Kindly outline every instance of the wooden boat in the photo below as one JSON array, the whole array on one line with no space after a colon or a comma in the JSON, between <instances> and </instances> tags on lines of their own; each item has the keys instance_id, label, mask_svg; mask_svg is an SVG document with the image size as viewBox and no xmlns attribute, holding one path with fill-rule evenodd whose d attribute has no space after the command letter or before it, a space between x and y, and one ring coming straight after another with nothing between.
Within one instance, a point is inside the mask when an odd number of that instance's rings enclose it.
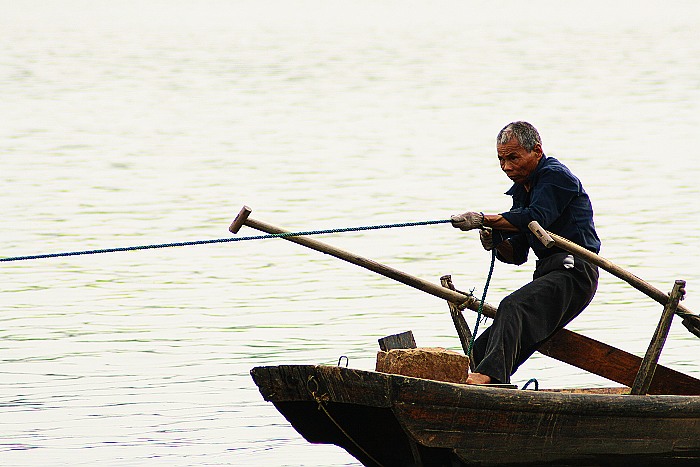
<instances>
[{"instance_id":1,"label":"wooden boat","mask_svg":"<svg viewBox=\"0 0 700 467\"><path fill-rule=\"evenodd\" d=\"M308 442L339 445L366 466L376 467L407 466L528 465L617 465L621 466L700 465L700 396L656 395L623 395L624 389L559 390L520 390L458 384L334 366L282 365L253 368L251 374L265 400L272 402L279 411Z\"/></svg>"},{"instance_id":2,"label":"wooden boat","mask_svg":"<svg viewBox=\"0 0 700 467\"><path fill-rule=\"evenodd\" d=\"M677 281L668 295L608 261L533 224L530 229L548 246L554 245L594 263L664 305L662 316L644 359L563 328L540 347L539 352L629 387L625 388L527 391L501 387L465 385L410 375L327 366L287 365L253 368L251 374L265 400L270 401L303 437L313 443L329 443L342 447L366 466L375 467L410 466L416 467L486 465L593 465L615 466L700 465L700 380L657 364L673 315L678 314L689 331L700 338L700 317L678 303L684 294L685 281ZM440 286L312 239L288 236L284 239L336 257L446 300L464 350L469 331L460 309L481 309L486 316L494 317L497 309L453 288L447 275ZM244 207L229 228L234 234L244 225L272 234L284 234L289 232L248 217L251 208Z\"/></svg>"}]
</instances>

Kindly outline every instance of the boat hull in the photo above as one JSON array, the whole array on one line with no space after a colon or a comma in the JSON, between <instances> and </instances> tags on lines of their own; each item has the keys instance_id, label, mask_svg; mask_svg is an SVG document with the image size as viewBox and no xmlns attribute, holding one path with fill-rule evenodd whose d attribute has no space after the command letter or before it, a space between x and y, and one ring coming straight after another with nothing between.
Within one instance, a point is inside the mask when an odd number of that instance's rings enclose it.
<instances>
[{"instance_id":1,"label":"boat hull","mask_svg":"<svg viewBox=\"0 0 700 467\"><path fill-rule=\"evenodd\" d=\"M309 442L333 444L342 447L366 466L566 465L697 465L700 460L700 396L637 396L614 394L581 394L562 392L532 391L470 386L333 366L284 365L253 368L251 374L265 400L272 402L299 433Z\"/></svg>"}]
</instances>

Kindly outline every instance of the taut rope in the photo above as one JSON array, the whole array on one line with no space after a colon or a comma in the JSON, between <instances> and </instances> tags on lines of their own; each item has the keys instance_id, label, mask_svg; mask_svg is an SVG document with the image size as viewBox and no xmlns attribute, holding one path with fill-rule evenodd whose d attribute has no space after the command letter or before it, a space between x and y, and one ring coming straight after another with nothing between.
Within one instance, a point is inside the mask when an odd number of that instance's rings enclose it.
<instances>
[{"instance_id":1,"label":"taut rope","mask_svg":"<svg viewBox=\"0 0 700 467\"><path fill-rule=\"evenodd\" d=\"M239 237L233 237L216 239L180 242L155 244L135 246L88 250L19 256L0 258L0 262L6 262L52 258L74 256L132 251L176 247L222 243L246 241L285 237L305 236L336 233L372 230L430 225L446 223L452 222L449 220L431 220L425 221L378 225L338 228L331 229L281 233Z\"/></svg>"}]
</instances>

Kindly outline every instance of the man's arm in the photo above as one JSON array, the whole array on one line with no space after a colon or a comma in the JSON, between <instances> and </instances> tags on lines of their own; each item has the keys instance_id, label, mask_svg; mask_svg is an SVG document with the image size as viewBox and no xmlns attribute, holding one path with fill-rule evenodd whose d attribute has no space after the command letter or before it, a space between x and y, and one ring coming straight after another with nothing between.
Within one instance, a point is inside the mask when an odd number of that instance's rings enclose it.
<instances>
[{"instance_id":1,"label":"man's arm","mask_svg":"<svg viewBox=\"0 0 700 467\"><path fill-rule=\"evenodd\" d=\"M500 214L486 215L480 212L474 212L470 211L462 214L451 216L451 219L453 227L458 228L464 231L488 227L498 230L510 232L517 232L520 230Z\"/></svg>"},{"instance_id":2,"label":"man's arm","mask_svg":"<svg viewBox=\"0 0 700 467\"><path fill-rule=\"evenodd\" d=\"M483 226L492 228L498 230L510 232L517 232L520 230L505 219L502 215L498 214L492 215L483 215Z\"/></svg>"}]
</instances>

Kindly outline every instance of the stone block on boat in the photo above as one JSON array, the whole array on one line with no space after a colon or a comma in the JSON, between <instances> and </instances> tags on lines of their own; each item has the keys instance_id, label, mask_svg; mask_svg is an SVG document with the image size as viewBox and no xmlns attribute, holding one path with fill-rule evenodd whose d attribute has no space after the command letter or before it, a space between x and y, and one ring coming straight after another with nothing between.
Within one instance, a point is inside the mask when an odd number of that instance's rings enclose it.
<instances>
[{"instance_id":1,"label":"stone block on boat","mask_svg":"<svg viewBox=\"0 0 700 467\"><path fill-rule=\"evenodd\" d=\"M457 383L465 383L468 375L469 359L465 356L456 352L437 347L433 348L428 347L424 348L402 349L394 349L387 351L378 351L375 371L386 373Z\"/></svg>"}]
</instances>

